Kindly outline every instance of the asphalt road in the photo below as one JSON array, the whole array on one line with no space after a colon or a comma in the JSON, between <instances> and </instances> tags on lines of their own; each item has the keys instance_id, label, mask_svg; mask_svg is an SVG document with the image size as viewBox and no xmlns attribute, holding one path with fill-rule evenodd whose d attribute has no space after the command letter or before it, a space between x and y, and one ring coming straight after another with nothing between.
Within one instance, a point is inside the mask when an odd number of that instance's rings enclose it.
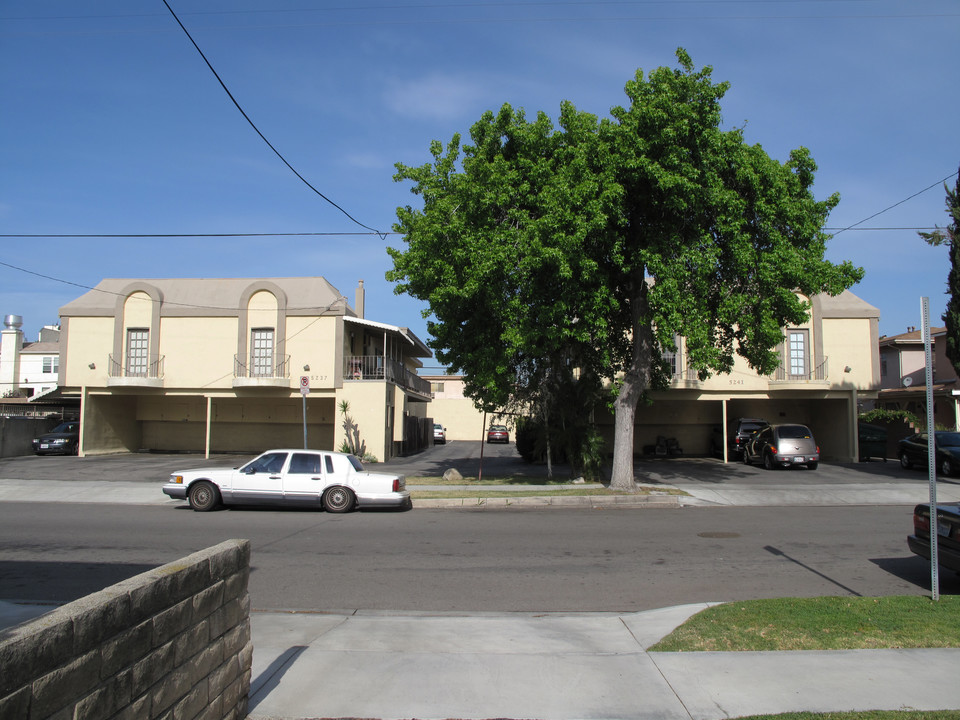
<instances>
[{"instance_id":1,"label":"asphalt road","mask_svg":"<svg viewBox=\"0 0 960 720\"><path fill-rule=\"evenodd\" d=\"M0 599L64 602L230 537L252 540L251 598L254 609L457 611L635 611L687 603L785 596L928 594L929 566L908 552L904 538L910 529L910 507L874 507L710 508L522 511L370 511L337 516L321 512L241 509L202 514L176 507L10 503L0 505ZM941 594L960 593L957 575L945 573L941 578Z\"/></svg>"}]
</instances>

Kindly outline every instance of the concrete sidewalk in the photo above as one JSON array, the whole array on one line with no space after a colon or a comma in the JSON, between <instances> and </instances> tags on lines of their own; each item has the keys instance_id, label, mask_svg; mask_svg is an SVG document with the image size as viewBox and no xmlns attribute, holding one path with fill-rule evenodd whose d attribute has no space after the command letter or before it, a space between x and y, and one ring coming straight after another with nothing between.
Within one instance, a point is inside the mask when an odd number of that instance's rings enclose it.
<instances>
[{"instance_id":1,"label":"concrete sidewalk","mask_svg":"<svg viewBox=\"0 0 960 720\"><path fill-rule=\"evenodd\" d=\"M696 604L636 613L497 613L251 612L251 626L254 649L249 711L250 720L325 718L434 719L537 718L541 720L673 720L719 720L758 714L860 710L947 710L960 708L960 688L954 679L960 649L919 649L838 651L671 653L647 652L648 648L709 604ZM53 606L0 603L0 628L22 623L49 611Z\"/></svg>"},{"instance_id":2,"label":"concrete sidewalk","mask_svg":"<svg viewBox=\"0 0 960 720\"><path fill-rule=\"evenodd\" d=\"M960 688L954 680L960 649L704 653L649 653L645 649L708 605L699 604L631 614L369 614L252 613L254 647L250 715L254 719L299 718L536 718L547 720L638 718L714 720L764 713L882 709L960 709Z\"/></svg>"}]
</instances>

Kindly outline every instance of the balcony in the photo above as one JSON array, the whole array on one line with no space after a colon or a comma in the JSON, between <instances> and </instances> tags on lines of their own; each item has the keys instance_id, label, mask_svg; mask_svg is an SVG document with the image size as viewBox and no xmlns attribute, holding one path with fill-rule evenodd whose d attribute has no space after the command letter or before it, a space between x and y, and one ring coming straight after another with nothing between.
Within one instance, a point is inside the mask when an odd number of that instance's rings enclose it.
<instances>
[{"instance_id":1,"label":"balcony","mask_svg":"<svg viewBox=\"0 0 960 720\"><path fill-rule=\"evenodd\" d=\"M773 377L770 380L770 384L775 384L779 385L788 384L808 385L813 384L828 384L828 358L824 358L817 366L806 372L801 374L790 374L782 364L777 370Z\"/></svg>"},{"instance_id":2,"label":"balcony","mask_svg":"<svg viewBox=\"0 0 960 720\"><path fill-rule=\"evenodd\" d=\"M345 356L344 361L343 377L345 381L356 381L373 380L390 382L425 398L432 398L430 383L407 369L399 362L379 356Z\"/></svg>"},{"instance_id":3,"label":"balcony","mask_svg":"<svg viewBox=\"0 0 960 720\"><path fill-rule=\"evenodd\" d=\"M162 388L164 384L163 379L163 365L165 356L161 356L155 361L148 364L138 363L125 365L110 354L108 360L108 371L107 386L117 388L123 387L140 388Z\"/></svg>"},{"instance_id":4,"label":"balcony","mask_svg":"<svg viewBox=\"0 0 960 720\"><path fill-rule=\"evenodd\" d=\"M234 388L290 388L291 384L290 377L290 356L286 355L279 359L272 359L268 362L260 362L259 358L256 364L247 364L246 358L242 359L234 355L234 375L232 383Z\"/></svg>"}]
</instances>

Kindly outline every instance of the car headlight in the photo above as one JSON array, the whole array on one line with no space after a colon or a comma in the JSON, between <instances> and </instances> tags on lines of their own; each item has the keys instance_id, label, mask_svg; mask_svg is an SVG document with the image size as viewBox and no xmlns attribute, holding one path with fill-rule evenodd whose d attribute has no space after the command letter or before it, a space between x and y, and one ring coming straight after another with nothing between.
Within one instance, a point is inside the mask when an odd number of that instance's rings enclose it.
<instances>
[{"instance_id":1,"label":"car headlight","mask_svg":"<svg viewBox=\"0 0 960 720\"><path fill-rule=\"evenodd\" d=\"M51 441L51 444L64 444L70 441L66 438L56 438Z\"/></svg>"},{"instance_id":2,"label":"car headlight","mask_svg":"<svg viewBox=\"0 0 960 720\"><path fill-rule=\"evenodd\" d=\"M183 476L177 475L171 475L170 480L171 483L178 484L182 484L183 482Z\"/></svg>"}]
</instances>

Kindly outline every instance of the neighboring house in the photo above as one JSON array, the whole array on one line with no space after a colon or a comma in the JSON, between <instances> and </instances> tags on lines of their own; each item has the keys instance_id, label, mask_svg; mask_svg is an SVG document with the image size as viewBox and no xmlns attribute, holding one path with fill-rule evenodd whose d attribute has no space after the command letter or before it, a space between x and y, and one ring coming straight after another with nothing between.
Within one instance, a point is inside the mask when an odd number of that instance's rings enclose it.
<instances>
[{"instance_id":1,"label":"neighboring house","mask_svg":"<svg viewBox=\"0 0 960 720\"><path fill-rule=\"evenodd\" d=\"M838 296L819 295L810 298L810 318L803 326L785 328L780 367L772 376L760 376L738 356L731 374L715 374L702 382L687 366L684 338L677 338L678 351L664 358L671 364L672 378L669 390L648 392L650 403L638 403L634 437L636 455L656 444L658 436L675 439L685 455L708 455L717 430L726 437L738 417L762 418L771 423L793 422L809 425L826 460L853 461L858 458L857 417L862 404L876 399L880 381L879 357L877 353L879 310L846 290ZM612 449L614 415L608 408L600 407L594 416Z\"/></svg>"},{"instance_id":2,"label":"neighboring house","mask_svg":"<svg viewBox=\"0 0 960 720\"><path fill-rule=\"evenodd\" d=\"M442 424L446 431L446 440L481 440L485 438L486 428L495 423L513 425L502 416L486 414L477 409L473 401L464 395L464 377L460 375L441 374L437 375L422 374L422 378L430 382L433 399L430 410L434 421Z\"/></svg>"},{"instance_id":3,"label":"neighboring house","mask_svg":"<svg viewBox=\"0 0 960 720\"><path fill-rule=\"evenodd\" d=\"M348 413L367 452L380 461L428 443L427 421L430 385L415 374L423 358L432 357L428 347L409 330L363 318L364 292L361 280L355 311L339 291L321 277L245 279L107 279L60 310L62 328L60 374L62 393L81 396L81 455L141 450L254 453L272 447L303 447L322 449L338 449L346 437L341 402L349 403Z\"/></svg>"},{"instance_id":4,"label":"neighboring house","mask_svg":"<svg viewBox=\"0 0 960 720\"><path fill-rule=\"evenodd\" d=\"M59 343L60 328L53 326L46 326L41 330L39 340L35 342L25 342L22 330L22 318L17 315L7 315L4 319L4 326L0 340L0 396L32 398L48 393L56 389L58 383L60 350Z\"/></svg>"},{"instance_id":5,"label":"neighboring house","mask_svg":"<svg viewBox=\"0 0 960 720\"><path fill-rule=\"evenodd\" d=\"M877 406L884 409L909 411L924 421L926 413L925 346L921 330L912 327L905 333L879 339L879 349L881 368L881 391L878 396ZM960 429L960 414L958 407L960 386L955 368L946 356L946 327L941 327L930 327L932 351L932 387L934 399L934 418L936 424Z\"/></svg>"}]
</instances>

